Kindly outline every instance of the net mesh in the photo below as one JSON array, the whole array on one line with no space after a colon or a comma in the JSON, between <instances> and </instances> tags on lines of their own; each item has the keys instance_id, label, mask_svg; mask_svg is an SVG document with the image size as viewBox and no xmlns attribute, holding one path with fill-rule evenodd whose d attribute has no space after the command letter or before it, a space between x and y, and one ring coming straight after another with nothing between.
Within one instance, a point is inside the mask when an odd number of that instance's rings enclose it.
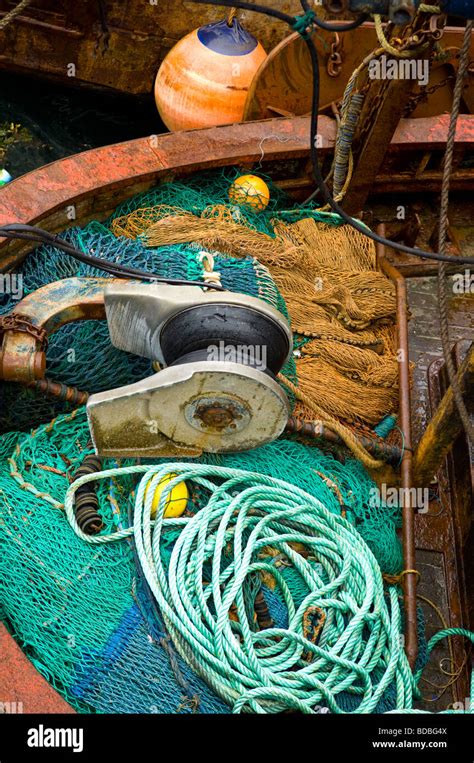
<instances>
[{"instance_id":1,"label":"net mesh","mask_svg":"<svg viewBox=\"0 0 474 763\"><path fill-rule=\"evenodd\" d=\"M61 503L72 476L90 449L89 432L84 408L63 416L31 433L10 433L2 437L0 457L0 599L10 628L35 666L78 710L98 712L228 712L228 707L203 683L177 655L156 610L152 605L136 567L133 542L112 543L98 548L85 543L74 534L63 512L53 501ZM359 462L351 459L342 464L331 455L293 441L280 440L247 453L203 456L199 461L245 469L280 478L318 497L333 512L344 515L353 522L374 553L383 571L397 573L403 564L397 532L400 522L399 509L369 501L374 485ZM98 497L106 533L128 525L137 477L128 476L99 482ZM268 584L263 589L273 620L284 627L287 609L281 596ZM297 602L307 594L304 581L294 569L284 564L280 570ZM206 496L191 492L187 511L198 510ZM382 707L393 707L395 695L391 690L384 698ZM163 553L170 554L176 535L171 535ZM347 697L348 709L356 707L354 698ZM103 468L115 466L115 461L106 460Z\"/></svg>"},{"instance_id":2,"label":"net mesh","mask_svg":"<svg viewBox=\"0 0 474 763\"><path fill-rule=\"evenodd\" d=\"M66 324L50 336L47 351L47 375L53 380L93 393L135 382L154 373L149 360L118 350L111 345L106 321L88 321ZM81 229L75 228L68 231L64 238L80 248L103 258L130 265L164 277L202 280L203 270L198 256L202 248L195 245L165 246L149 249L140 242L115 237L107 228L94 222ZM231 291L236 291L265 300L287 316L286 306L283 299L268 271L254 257L240 259L214 254L215 269L221 274L222 284ZM67 403L41 398L31 390L21 389L15 383L2 383L0 387L0 430L35 426L70 408ZM104 277L104 272L75 260L57 248L42 246L30 255L23 266L23 286L25 296L44 285L65 278L76 276ZM0 308L0 315L8 312L16 305L11 297L4 298ZM295 364L291 357L284 370L286 376L296 382Z\"/></svg>"},{"instance_id":3,"label":"net mesh","mask_svg":"<svg viewBox=\"0 0 474 763\"><path fill-rule=\"evenodd\" d=\"M178 656L137 569L132 542L116 543L97 548L79 541L56 503L61 501L74 473L88 452L89 433L83 409L71 414L67 403L45 399L15 384L0 384L0 465L0 599L4 620L36 667L78 710L97 712L228 712L228 708ZM390 285L375 269L374 251L367 239L342 226L338 218L312 209L288 209L288 199L269 179L270 199L265 211L229 203L229 186L240 171L226 169L164 184L121 205L104 225L95 222L67 231L65 238L89 253L168 277L201 280L203 275L199 252L210 250L224 287L266 300L291 319L299 358L282 369L287 378L302 385L329 411L355 425L372 424L395 408L396 378L393 362L394 295ZM383 573L398 574L402 567L399 508L372 501L376 487L360 463L350 458L342 462L325 452L286 438L247 453L202 456L202 461L260 472L298 486L353 522L375 555ZM48 377L91 393L131 383L152 374L150 361L114 349L104 320L68 324L50 337L47 355ZM54 247L40 247L25 260L22 273L25 295L52 281L74 276L104 276L103 272L79 263ZM129 477L100 483L98 495L106 532L128 525L135 482ZM273 620L284 628L286 604L269 582L262 587ZM280 570L297 602L305 596L305 583L295 570L286 566ZM391 686L382 699L378 710L394 708L395 692ZM16 305L10 297L0 297L0 315ZM193 493L187 510L198 510L204 497ZM163 553L170 554L175 538L171 533ZM353 697L347 696L347 710L357 707ZM297 412L315 418L300 404ZM308 283L316 285L308 295Z\"/></svg>"},{"instance_id":4,"label":"net mesh","mask_svg":"<svg viewBox=\"0 0 474 763\"><path fill-rule=\"evenodd\" d=\"M398 408L398 367L396 355L395 289L390 280L377 270L375 249L372 241L333 215L320 212L312 208L281 209L287 201L271 182L270 206L257 214L250 204L229 204L229 190L232 186L232 175L223 173L211 194L205 181L202 192L196 191L192 182L189 197L186 184L175 183L140 196L119 208L109 221L110 229L118 236L138 240L150 247L169 245L181 246L194 242L233 257L244 258L251 252L269 270L285 301L295 336L302 341L301 357L295 362L300 389L330 415L349 423L353 428L372 427ZM315 415L305 405L297 404L297 415L312 419Z\"/></svg>"},{"instance_id":5,"label":"net mesh","mask_svg":"<svg viewBox=\"0 0 474 763\"><path fill-rule=\"evenodd\" d=\"M75 228L64 234L67 240L93 254L164 276L200 280L204 272L198 254L203 249L213 252L215 268L227 288L267 300L289 317L301 355L282 372L326 412L357 429L374 426L387 415L397 411L398 379L395 346L395 294L391 282L377 270L373 243L334 215L318 211L312 206L293 208L287 196L266 177L271 199L264 210L230 202L229 191L240 170L226 168L163 184L120 205L104 225L94 222L81 229ZM131 383L150 374L150 364L141 358L117 351L110 344L105 322L87 322L64 326L50 338L46 361L49 378L91 393ZM50 282L75 275L104 276L102 271L80 264L54 247L41 247L29 256L22 271L25 295ZM20 404L11 415L19 393L16 385L4 384L0 391L3 412L0 416L0 429L35 425L69 408L67 404L38 398L35 392L23 390ZM314 412L298 402L296 414L313 420ZM12 298L2 297L0 314L15 307Z\"/></svg>"}]
</instances>

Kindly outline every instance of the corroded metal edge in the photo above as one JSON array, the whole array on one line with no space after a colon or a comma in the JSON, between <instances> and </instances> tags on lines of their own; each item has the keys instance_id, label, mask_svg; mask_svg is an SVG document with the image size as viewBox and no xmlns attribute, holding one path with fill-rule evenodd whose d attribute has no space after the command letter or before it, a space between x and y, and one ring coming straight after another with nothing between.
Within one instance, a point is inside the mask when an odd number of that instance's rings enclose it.
<instances>
[{"instance_id":1,"label":"corroded metal edge","mask_svg":"<svg viewBox=\"0 0 474 763\"><path fill-rule=\"evenodd\" d=\"M0 224L15 222L39 224L48 231L58 232L74 225L82 225L93 219L104 219L126 198L148 189L157 183L211 168L237 165L241 166L307 157L309 149L309 117L295 117L258 121L147 137L86 151L39 168L17 179L0 190ZM446 142L449 114L436 117L400 120L389 149L391 153L416 150L441 148ZM29 243L0 239L0 272L11 271L34 246ZM318 126L322 156L335 145L335 121L321 115ZM474 145L474 115L461 115L458 123L456 143L465 147ZM463 182L472 187L472 171ZM419 262L418 258L408 258L407 262ZM404 189L410 181L407 176Z\"/></svg>"},{"instance_id":2,"label":"corroded metal edge","mask_svg":"<svg viewBox=\"0 0 474 763\"><path fill-rule=\"evenodd\" d=\"M0 625L0 708L2 713L29 713L70 714L75 712L71 706L65 701L39 673L25 655L1 622Z\"/></svg>"}]
</instances>

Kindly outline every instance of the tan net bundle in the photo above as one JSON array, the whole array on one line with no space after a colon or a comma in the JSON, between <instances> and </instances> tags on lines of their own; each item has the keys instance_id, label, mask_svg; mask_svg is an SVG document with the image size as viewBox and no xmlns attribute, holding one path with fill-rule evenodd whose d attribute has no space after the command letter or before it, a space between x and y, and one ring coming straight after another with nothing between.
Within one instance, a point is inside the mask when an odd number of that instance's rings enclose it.
<instances>
[{"instance_id":1,"label":"tan net bundle","mask_svg":"<svg viewBox=\"0 0 474 763\"><path fill-rule=\"evenodd\" d=\"M240 223L231 209L223 205L207 207L200 217L177 208L156 207L151 211L137 210L126 217L113 220L115 234L135 237L140 234L145 244L154 247L173 244L196 243L232 256L252 256L269 269L286 302L294 332L307 340L299 349L296 363L301 401L297 402L295 415L313 420L318 411L345 422L358 429L377 424L384 416L398 409L398 369L395 351L395 291L392 282L376 269L376 257L373 242L350 226L333 226L308 217L293 223L273 219L273 236Z\"/></svg>"},{"instance_id":2,"label":"tan net bundle","mask_svg":"<svg viewBox=\"0 0 474 763\"><path fill-rule=\"evenodd\" d=\"M294 244L239 224L230 215L226 214L226 208L222 206L222 213L212 214L210 208L204 212L209 216L199 217L179 209L162 206L151 209L140 209L127 216L114 219L111 226L114 234L135 238L142 233L146 245L156 247L173 244L182 244L192 242L200 243L210 249L216 249L225 254L238 257L251 255L267 266L283 261L297 265L299 252ZM151 225L149 221L151 217L156 221ZM212 211L220 209L215 207Z\"/></svg>"}]
</instances>

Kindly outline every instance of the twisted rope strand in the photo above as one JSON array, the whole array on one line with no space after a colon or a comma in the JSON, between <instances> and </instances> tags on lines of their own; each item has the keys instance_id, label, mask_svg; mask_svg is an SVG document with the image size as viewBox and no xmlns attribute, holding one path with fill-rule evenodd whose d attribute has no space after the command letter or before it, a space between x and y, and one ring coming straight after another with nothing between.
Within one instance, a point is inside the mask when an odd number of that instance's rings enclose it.
<instances>
[{"instance_id":1,"label":"twisted rope strand","mask_svg":"<svg viewBox=\"0 0 474 763\"><path fill-rule=\"evenodd\" d=\"M358 712L373 712L387 689L395 683L398 708L411 707L415 686L400 639L401 619L397 588L390 585L387 603L380 568L365 542L349 522L328 510L318 499L283 481L243 470L198 464L174 463L151 467L143 465L113 469L80 478L70 486L65 499L66 516L77 535L92 544L113 542L134 535L139 562L178 652L236 712L247 711L265 713L293 709L308 713L320 712L322 702L335 713L345 712L337 696L347 691L359 698ZM87 536L78 527L73 511L74 493L85 481L115 478L120 474L143 474L136 492L133 526L108 535ZM272 627L256 632L245 605L244 586L262 571L271 573L288 609L288 628ZM184 478L210 493L208 503L194 515L171 520L163 516L170 491ZM285 555L304 580L309 592L297 607L281 574L271 563L271 557L261 557L268 546ZM305 634L306 613L316 608L325 614L317 639ZM180 529L167 569L160 551L169 531ZM151 506L156 486L170 473L176 475L163 489L154 522L151 518ZM311 550L311 562L293 548L298 543ZM229 611L235 606L237 621L229 619Z\"/></svg>"}]
</instances>

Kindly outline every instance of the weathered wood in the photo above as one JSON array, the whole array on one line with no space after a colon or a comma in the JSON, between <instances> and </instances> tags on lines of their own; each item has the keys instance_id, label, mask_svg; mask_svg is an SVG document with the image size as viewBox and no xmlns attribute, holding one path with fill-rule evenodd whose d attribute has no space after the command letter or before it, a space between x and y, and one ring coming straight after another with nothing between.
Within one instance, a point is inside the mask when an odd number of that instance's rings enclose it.
<instances>
[{"instance_id":1,"label":"weathered wood","mask_svg":"<svg viewBox=\"0 0 474 763\"><path fill-rule=\"evenodd\" d=\"M278 44L269 54L255 76L248 94L244 114L244 120L266 119L279 115L302 115L310 112L312 93L311 78L311 63L307 46L299 34L292 33ZM319 54L320 74L320 110L341 98L350 75L365 57L378 46L374 23L367 22L355 30L338 35L320 28L312 37ZM454 57L449 63L433 62L430 74L430 86L437 86L436 92L423 98L410 115L416 117L429 117L449 111L451 106L454 77L458 64L458 59ZM443 47L449 49L459 47L462 41L463 28L445 27L442 39ZM463 98L468 107L474 103L474 74L471 74L468 85L464 88ZM331 56L334 44L342 59L336 75L331 68ZM471 58L474 58L474 33L471 48ZM414 93L420 93L420 87L415 85Z\"/></svg>"},{"instance_id":2,"label":"weathered wood","mask_svg":"<svg viewBox=\"0 0 474 763\"><path fill-rule=\"evenodd\" d=\"M415 451L413 464L414 484L418 486L428 486L462 429L462 424L455 403L451 385L443 397L436 411L428 425ZM470 411L474 410L474 345L470 349L457 374L457 379L464 399Z\"/></svg>"},{"instance_id":3,"label":"weathered wood","mask_svg":"<svg viewBox=\"0 0 474 763\"><path fill-rule=\"evenodd\" d=\"M208 5L195 4L186 0L157 0L153 2L138 0L103 0L105 28L101 19L99 2L95 0L58 3L58 0L36 0L0 34L0 68L46 75L63 80L67 84L86 83L134 94L150 94L160 63L174 44L185 35L201 25L226 17L227 9ZM289 32L286 23L258 14L244 11L238 13L238 18L261 41L267 53ZM261 4L289 12L297 13L302 9L298 0L260 0ZM9 0L0 0L0 18L12 8ZM67 67L74 65L74 71Z\"/></svg>"}]
</instances>

